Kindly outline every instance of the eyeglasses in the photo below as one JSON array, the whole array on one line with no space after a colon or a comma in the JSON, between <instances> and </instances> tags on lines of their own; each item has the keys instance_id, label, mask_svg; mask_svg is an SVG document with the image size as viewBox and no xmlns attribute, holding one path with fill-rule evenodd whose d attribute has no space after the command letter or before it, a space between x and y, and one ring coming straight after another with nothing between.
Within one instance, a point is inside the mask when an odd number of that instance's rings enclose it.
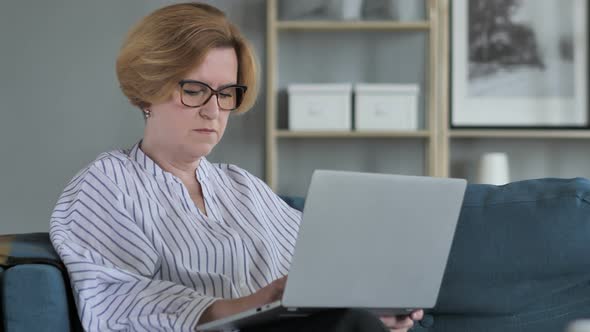
<instances>
[{"instance_id":1,"label":"eyeglasses","mask_svg":"<svg viewBox=\"0 0 590 332\"><path fill-rule=\"evenodd\" d=\"M227 111L233 111L239 108L245 93L248 87L241 85L232 85L224 87L219 90L215 90L207 84L203 82L192 80L183 80L179 82L181 90L181 100L182 104L188 107L199 107L205 105L214 94L216 97L219 109Z\"/></svg>"}]
</instances>

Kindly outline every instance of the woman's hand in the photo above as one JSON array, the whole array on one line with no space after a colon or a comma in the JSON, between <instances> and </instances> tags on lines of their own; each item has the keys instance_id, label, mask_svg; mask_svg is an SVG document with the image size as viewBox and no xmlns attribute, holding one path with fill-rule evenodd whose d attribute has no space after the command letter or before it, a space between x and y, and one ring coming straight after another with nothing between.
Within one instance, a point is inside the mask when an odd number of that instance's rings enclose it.
<instances>
[{"instance_id":1,"label":"woman's hand","mask_svg":"<svg viewBox=\"0 0 590 332\"><path fill-rule=\"evenodd\" d=\"M287 278L286 276L276 280L252 294L244 297L229 300L221 299L216 301L206 309L199 320L199 324L200 324L219 319L270 303L281 299L283 294Z\"/></svg>"},{"instance_id":2,"label":"woman's hand","mask_svg":"<svg viewBox=\"0 0 590 332\"><path fill-rule=\"evenodd\" d=\"M281 300L285 287L287 279L287 275L283 277L275 280L268 285L263 288L259 289L256 293L251 294L249 301L252 305L252 307L255 307Z\"/></svg>"},{"instance_id":3,"label":"woman's hand","mask_svg":"<svg viewBox=\"0 0 590 332\"><path fill-rule=\"evenodd\" d=\"M384 316L380 317L381 320L386 327L390 329L390 331L401 332L407 331L413 326L414 322L422 319L424 314L423 310L417 310L413 312L408 316Z\"/></svg>"}]
</instances>

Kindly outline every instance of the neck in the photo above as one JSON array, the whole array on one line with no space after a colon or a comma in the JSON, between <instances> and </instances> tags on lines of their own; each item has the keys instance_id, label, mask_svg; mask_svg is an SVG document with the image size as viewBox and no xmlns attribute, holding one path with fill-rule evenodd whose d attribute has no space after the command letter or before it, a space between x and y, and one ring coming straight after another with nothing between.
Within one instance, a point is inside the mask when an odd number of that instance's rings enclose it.
<instances>
[{"instance_id":1,"label":"neck","mask_svg":"<svg viewBox=\"0 0 590 332\"><path fill-rule=\"evenodd\" d=\"M142 151L160 167L164 170L172 174L181 180L187 188L193 188L195 184L198 186L198 182L195 174L200 162L200 158L196 159L184 158L176 150L164 147L152 142L148 139L143 138L140 147Z\"/></svg>"}]
</instances>

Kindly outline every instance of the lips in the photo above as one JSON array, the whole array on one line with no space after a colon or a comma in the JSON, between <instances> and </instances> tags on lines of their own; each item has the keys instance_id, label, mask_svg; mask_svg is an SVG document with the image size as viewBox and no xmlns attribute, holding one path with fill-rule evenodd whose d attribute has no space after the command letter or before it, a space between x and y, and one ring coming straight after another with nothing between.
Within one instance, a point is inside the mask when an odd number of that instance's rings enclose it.
<instances>
[{"instance_id":1,"label":"lips","mask_svg":"<svg viewBox=\"0 0 590 332\"><path fill-rule=\"evenodd\" d=\"M216 130L208 128L198 128L200 129L195 129L193 130L199 132L204 133L216 133Z\"/></svg>"}]
</instances>

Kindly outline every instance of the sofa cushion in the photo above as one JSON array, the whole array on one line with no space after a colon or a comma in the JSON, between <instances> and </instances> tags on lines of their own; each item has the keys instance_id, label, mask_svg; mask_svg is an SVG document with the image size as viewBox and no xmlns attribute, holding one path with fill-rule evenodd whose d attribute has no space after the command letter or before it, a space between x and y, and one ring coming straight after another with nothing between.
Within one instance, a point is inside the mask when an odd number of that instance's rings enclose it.
<instances>
[{"instance_id":1,"label":"sofa cushion","mask_svg":"<svg viewBox=\"0 0 590 332\"><path fill-rule=\"evenodd\" d=\"M62 272L53 266L38 264L26 264L12 267L3 272L1 300L4 308L3 324L6 332L19 331L70 331L70 321L67 296Z\"/></svg>"},{"instance_id":2,"label":"sofa cushion","mask_svg":"<svg viewBox=\"0 0 590 332\"><path fill-rule=\"evenodd\" d=\"M569 180L556 179L533 180L517 182L505 186L471 185L467 189L447 269L445 288L438 304L438 309L453 313L473 313L484 312L496 314L509 314L535 303L567 286L579 286L590 281L590 206L590 181L578 178ZM511 301L490 301L491 298L497 298L499 294L510 295Z\"/></svg>"}]
</instances>

